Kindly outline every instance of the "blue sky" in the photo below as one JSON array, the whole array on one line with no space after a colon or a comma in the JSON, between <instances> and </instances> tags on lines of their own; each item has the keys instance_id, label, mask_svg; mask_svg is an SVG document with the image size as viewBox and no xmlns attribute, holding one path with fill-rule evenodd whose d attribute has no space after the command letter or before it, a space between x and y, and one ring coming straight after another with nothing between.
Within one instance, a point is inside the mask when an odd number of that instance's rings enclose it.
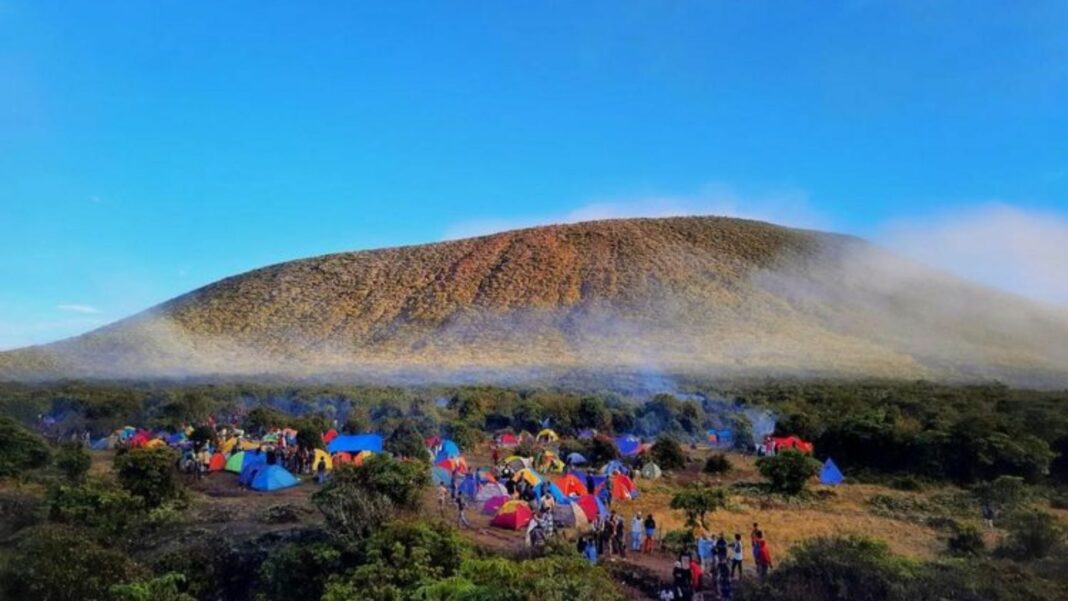
<instances>
[{"instance_id":1,"label":"blue sky","mask_svg":"<svg viewBox=\"0 0 1068 601\"><path fill-rule=\"evenodd\" d=\"M1051 302L1068 303L1068 284L1055 284L1068 261L1060 242L1068 236L1068 5L1062 2L381 2L66 2L0 0L0 348L53 340L91 329L213 280L268 263L335 251L431 241L507 227L591 217L716 212L865 235L976 279Z\"/></svg>"}]
</instances>

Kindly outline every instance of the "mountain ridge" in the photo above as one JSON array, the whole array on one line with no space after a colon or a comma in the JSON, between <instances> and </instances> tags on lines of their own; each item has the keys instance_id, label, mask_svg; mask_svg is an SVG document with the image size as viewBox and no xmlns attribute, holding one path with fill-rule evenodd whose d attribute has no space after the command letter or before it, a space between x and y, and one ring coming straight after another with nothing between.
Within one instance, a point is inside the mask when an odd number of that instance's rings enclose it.
<instances>
[{"instance_id":1,"label":"mountain ridge","mask_svg":"<svg viewBox=\"0 0 1068 601\"><path fill-rule=\"evenodd\" d=\"M1068 318L1046 307L914 265L853 237L723 217L609 220L528 228L460 240L328 254L270 265L219 280L84 335L51 344L0 353L0 377L23 379L66 377L158 377L206 374L422 373L440 376L463 371L513 373L570 369L671 371L688 373L827 374L856 377L1062 381L1068 365Z\"/></svg>"}]
</instances>

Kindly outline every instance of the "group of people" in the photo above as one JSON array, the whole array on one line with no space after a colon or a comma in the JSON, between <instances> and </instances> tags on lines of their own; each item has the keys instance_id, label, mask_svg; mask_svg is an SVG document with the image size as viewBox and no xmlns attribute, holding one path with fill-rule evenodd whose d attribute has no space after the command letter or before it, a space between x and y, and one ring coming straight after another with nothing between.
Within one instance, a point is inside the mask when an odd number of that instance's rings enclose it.
<instances>
[{"instance_id":1,"label":"group of people","mask_svg":"<svg viewBox=\"0 0 1068 601\"><path fill-rule=\"evenodd\" d=\"M735 581L741 579L746 548L741 533L735 533L730 542L722 532L718 536L702 535L695 543L696 556L689 551L682 553L673 566L671 582L660 589L659 598L663 601L690 601L696 598L706 599L715 598L721 601L729 601L733 598ZM754 523L750 532L749 545L758 577L762 580L766 578L772 566L772 559L766 538L758 523Z\"/></svg>"}]
</instances>

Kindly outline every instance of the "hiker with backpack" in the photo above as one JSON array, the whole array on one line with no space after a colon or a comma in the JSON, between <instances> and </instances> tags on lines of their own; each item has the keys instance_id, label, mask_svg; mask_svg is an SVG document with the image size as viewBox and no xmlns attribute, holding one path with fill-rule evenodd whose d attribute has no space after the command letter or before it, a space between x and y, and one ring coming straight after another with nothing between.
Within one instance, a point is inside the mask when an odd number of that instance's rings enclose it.
<instances>
[{"instance_id":1,"label":"hiker with backpack","mask_svg":"<svg viewBox=\"0 0 1068 601\"><path fill-rule=\"evenodd\" d=\"M743 561L744 553L741 533L735 533L733 542L730 549L731 556L730 571L730 577L734 578L737 570L737 578L741 578L743 571Z\"/></svg>"}]
</instances>

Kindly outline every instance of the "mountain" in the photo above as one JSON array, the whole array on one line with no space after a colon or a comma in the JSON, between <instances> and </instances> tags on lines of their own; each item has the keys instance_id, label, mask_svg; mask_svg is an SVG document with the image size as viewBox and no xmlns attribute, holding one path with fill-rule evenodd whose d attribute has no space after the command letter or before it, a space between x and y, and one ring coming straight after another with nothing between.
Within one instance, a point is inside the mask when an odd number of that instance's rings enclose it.
<instances>
[{"instance_id":1,"label":"mountain","mask_svg":"<svg viewBox=\"0 0 1068 601\"><path fill-rule=\"evenodd\" d=\"M0 353L0 378L147 377L224 374L338 375L376 377L436 377L520 378L572 370L684 373L708 376L766 375L913 378L968 380L995 378L1019 383L1057 385L1068 381L1068 318L1063 312L913 264L855 238L717 216L655 219L626 219L540 227L451 242L327 255L270 266L227 278L95 331L57 343Z\"/></svg>"}]
</instances>

